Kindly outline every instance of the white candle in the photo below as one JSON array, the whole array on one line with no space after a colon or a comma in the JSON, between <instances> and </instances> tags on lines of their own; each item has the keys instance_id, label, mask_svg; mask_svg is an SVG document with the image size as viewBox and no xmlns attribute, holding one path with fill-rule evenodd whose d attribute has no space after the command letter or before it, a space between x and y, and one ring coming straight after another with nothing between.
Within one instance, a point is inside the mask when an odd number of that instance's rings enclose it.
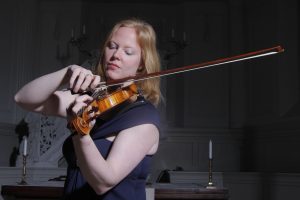
<instances>
[{"instance_id":1,"label":"white candle","mask_svg":"<svg viewBox=\"0 0 300 200\"><path fill-rule=\"evenodd\" d=\"M23 155L26 156L27 154L27 138L28 137L24 136L24 146Z\"/></svg>"},{"instance_id":2,"label":"white candle","mask_svg":"<svg viewBox=\"0 0 300 200\"><path fill-rule=\"evenodd\" d=\"M210 159L214 158L212 156L212 141L210 139L209 144L209 159Z\"/></svg>"}]
</instances>

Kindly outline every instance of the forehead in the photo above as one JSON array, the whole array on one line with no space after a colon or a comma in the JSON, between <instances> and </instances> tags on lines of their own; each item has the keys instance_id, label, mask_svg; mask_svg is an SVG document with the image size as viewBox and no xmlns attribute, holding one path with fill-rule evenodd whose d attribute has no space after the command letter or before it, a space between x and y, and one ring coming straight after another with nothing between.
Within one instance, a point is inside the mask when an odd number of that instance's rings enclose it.
<instances>
[{"instance_id":1,"label":"forehead","mask_svg":"<svg viewBox=\"0 0 300 200\"><path fill-rule=\"evenodd\" d=\"M112 36L111 40L114 42L118 43L118 45L132 47L139 47L139 45L137 41L137 37L136 30L134 28L126 27L121 27L115 31Z\"/></svg>"}]
</instances>

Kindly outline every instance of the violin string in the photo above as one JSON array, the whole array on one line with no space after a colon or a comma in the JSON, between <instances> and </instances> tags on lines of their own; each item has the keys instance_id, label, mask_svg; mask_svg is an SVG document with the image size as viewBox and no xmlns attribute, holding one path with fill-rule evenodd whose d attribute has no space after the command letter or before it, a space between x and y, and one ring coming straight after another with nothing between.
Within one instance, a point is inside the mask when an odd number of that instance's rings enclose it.
<instances>
[{"instance_id":1,"label":"violin string","mask_svg":"<svg viewBox=\"0 0 300 200\"><path fill-rule=\"evenodd\" d=\"M103 89L99 88L95 88L94 92L92 93L91 98L92 96L94 100L95 99L100 96L104 94L106 89L108 88Z\"/></svg>"}]
</instances>

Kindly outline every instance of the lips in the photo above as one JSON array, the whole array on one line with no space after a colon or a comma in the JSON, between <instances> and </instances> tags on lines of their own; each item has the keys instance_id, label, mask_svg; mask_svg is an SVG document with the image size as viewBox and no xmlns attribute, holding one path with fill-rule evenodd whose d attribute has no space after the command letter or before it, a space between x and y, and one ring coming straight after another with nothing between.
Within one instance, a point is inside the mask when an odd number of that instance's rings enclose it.
<instances>
[{"instance_id":1,"label":"lips","mask_svg":"<svg viewBox=\"0 0 300 200\"><path fill-rule=\"evenodd\" d=\"M121 68L116 64L112 63L108 63L107 66L108 69L112 69Z\"/></svg>"}]
</instances>

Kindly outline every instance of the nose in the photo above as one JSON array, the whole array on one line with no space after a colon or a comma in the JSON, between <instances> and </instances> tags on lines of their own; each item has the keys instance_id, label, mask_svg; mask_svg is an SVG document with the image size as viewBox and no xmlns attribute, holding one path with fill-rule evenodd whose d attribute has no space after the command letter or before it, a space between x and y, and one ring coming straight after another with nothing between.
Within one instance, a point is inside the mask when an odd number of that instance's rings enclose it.
<instances>
[{"instance_id":1,"label":"nose","mask_svg":"<svg viewBox=\"0 0 300 200\"><path fill-rule=\"evenodd\" d=\"M113 55L112 55L114 59L120 59L120 52L119 48L117 49L113 52Z\"/></svg>"}]
</instances>

